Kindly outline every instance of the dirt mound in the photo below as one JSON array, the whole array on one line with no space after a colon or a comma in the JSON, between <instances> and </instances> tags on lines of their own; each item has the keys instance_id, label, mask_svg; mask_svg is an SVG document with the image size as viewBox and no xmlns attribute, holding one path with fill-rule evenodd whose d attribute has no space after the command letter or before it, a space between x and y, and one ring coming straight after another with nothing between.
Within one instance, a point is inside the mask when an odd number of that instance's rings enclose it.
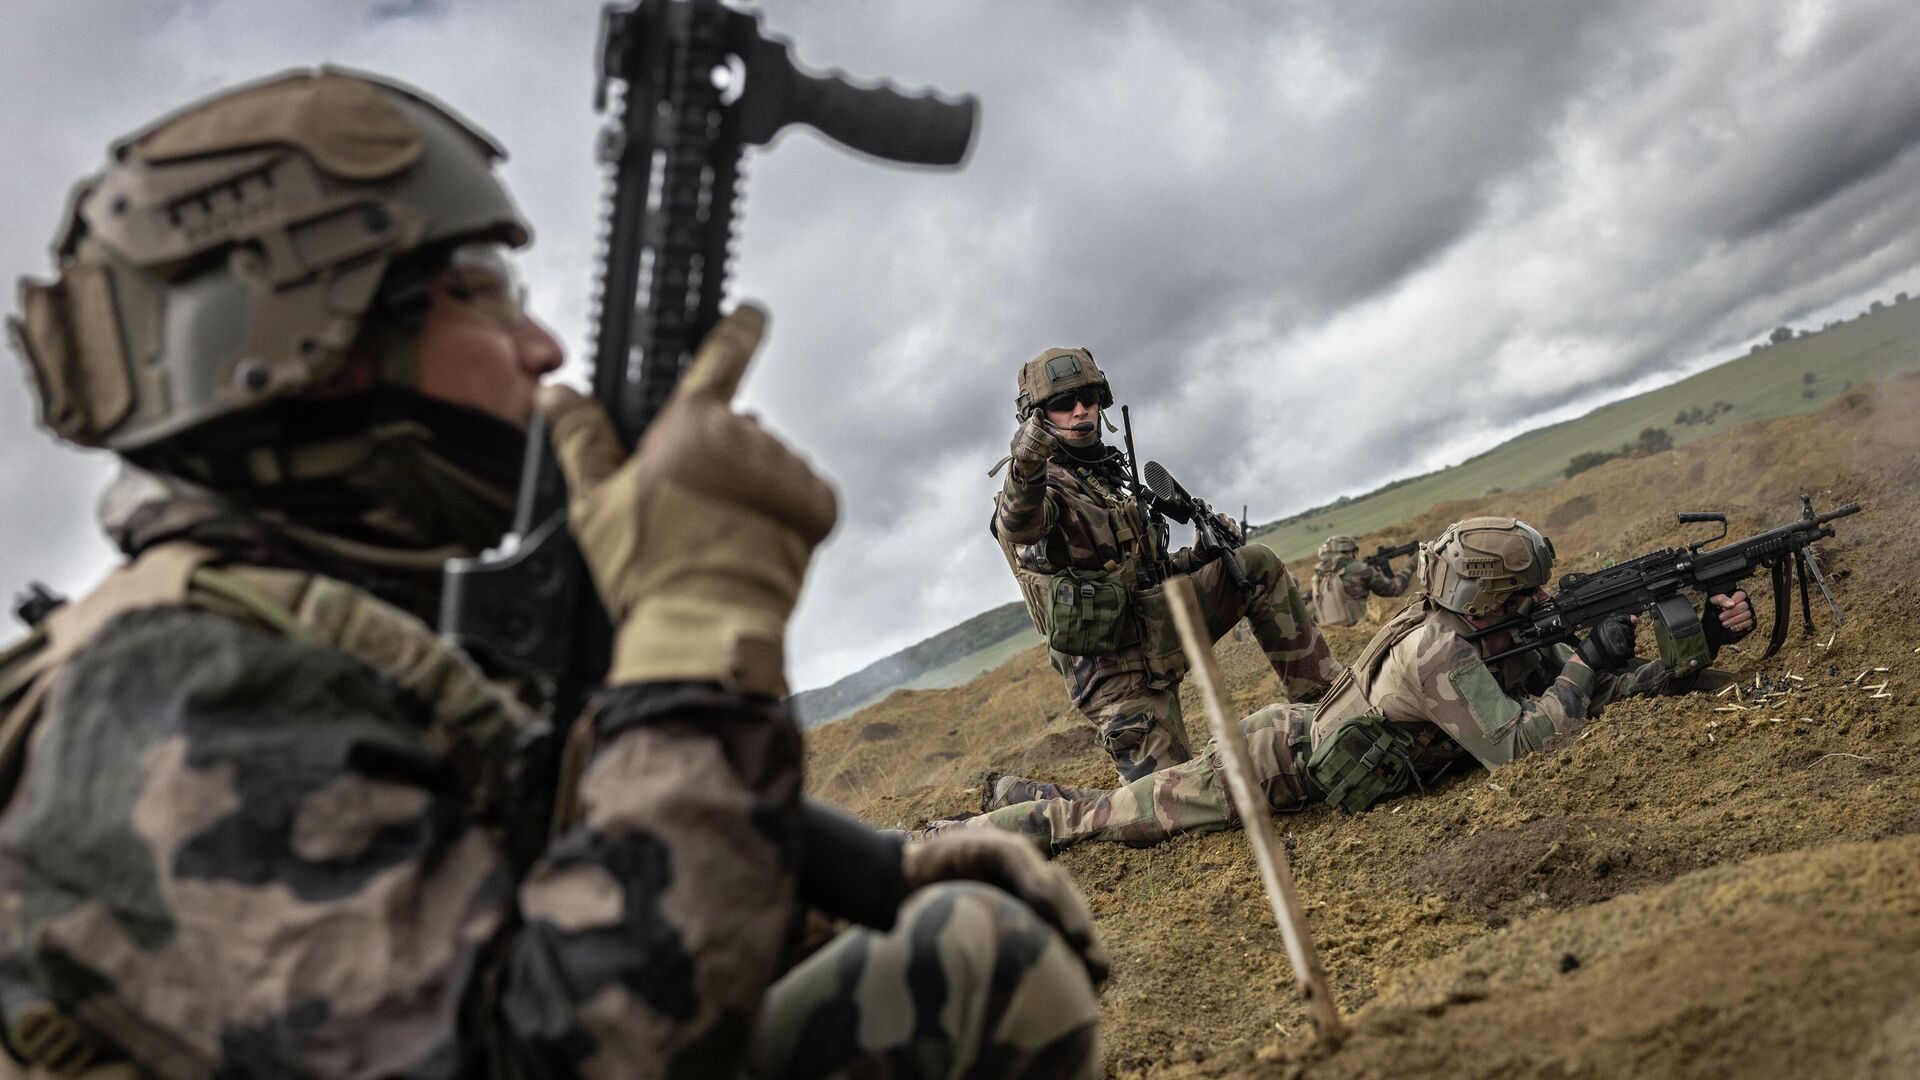
<instances>
[{"instance_id":1,"label":"dirt mound","mask_svg":"<svg viewBox=\"0 0 1920 1080\"><path fill-rule=\"evenodd\" d=\"M1306 1051L1307 1026L1243 836L1189 837L1146 851L1094 844L1062 856L1087 892L1117 964L1103 999L1110 1068L1118 1074L1235 1075L1254 1070L1308 1076L1920 1075L1920 900L1920 651L1920 376L1849 394L1821 413L1743 426L1667 454L1609 463L1548 488L1441 505L1366 544L1433 534L1460 517L1498 512L1540 522L1585 498L1594 509L1550 528L1565 570L1579 570L1700 535L1673 525L1674 510L1725 510L1736 536L1790 519L1805 489L1820 507L1855 498L1867 506L1821 548L1848 622L1817 610L1819 634L1792 633L1780 656L1760 661L1771 600L1759 582L1762 633L1720 663L1740 681L1720 694L1622 702L1557 746L1493 772L1462 771L1427 798L1402 799L1354 817L1316 806L1280 821L1336 997L1357 1022L1354 1040L1330 1057ZM809 734L815 791L883 825L972 810L989 767L1100 787L1112 784L1111 770L1039 649L954 690L897 693L864 713ZM1278 685L1255 646L1227 639L1218 648L1235 706L1245 712L1278 697ZM1328 630L1336 656L1353 657L1378 624ZM900 729L883 743L858 740L860 726L880 721ZM1189 688L1189 722L1205 728Z\"/></svg>"}]
</instances>

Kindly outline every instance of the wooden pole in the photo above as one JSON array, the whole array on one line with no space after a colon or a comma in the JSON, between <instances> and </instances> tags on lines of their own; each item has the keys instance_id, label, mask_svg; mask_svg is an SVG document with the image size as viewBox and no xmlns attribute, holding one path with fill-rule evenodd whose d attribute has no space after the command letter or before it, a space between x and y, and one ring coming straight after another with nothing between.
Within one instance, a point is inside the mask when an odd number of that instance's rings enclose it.
<instances>
[{"instance_id":1,"label":"wooden pole","mask_svg":"<svg viewBox=\"0 0 1920 1080\"><path fill-rule=\"evenodd\" d=\"M1213 736L1227 775L1229 792L1251 846L1298 985L1322 1041L1337 1045L1346 1032L1305 923L1286 856L1258 785L1246 737L1227 707L1223 679L1212 649L1212 640L1189 577L1183 575L1168 580L1165 586L1177 631L1199 689Z\"/></svg>"}]
</instances>

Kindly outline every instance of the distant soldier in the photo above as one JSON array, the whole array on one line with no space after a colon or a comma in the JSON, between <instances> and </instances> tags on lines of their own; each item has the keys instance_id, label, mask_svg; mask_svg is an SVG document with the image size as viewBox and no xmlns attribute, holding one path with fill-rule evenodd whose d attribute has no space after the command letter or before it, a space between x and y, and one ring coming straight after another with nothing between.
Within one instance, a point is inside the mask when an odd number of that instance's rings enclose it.
<instances>
[{"instance_id":1,"label":"distant soldier","mask_svg":"<svg viewBox=\"0 0 1920 1080\"><path fill-rule=\"evenodd\" d=\"M1318 551L1319 560L1313 571L1308 606L1320 625L1352 626L1367 616L1369 596L1398 597L1406 592L1414 572L1414 564L1410 561L1397 573L1382 565L1386 560L1360 559L1358 542L1349 534L1328 537Z\"/></svg>"},{"instance_id":2,"label":"distant soldier","mask_svg":"<svg viewBox=\"0 0 1920 1080\"><path fill-rule=\"evenodd\" d=\"M1522 653L1489 665L1483 661L1511 644L1506 632L1470 641L1468 632L1526 612L1543 597L1554 554L1550 543L1530 526L1511 518L1480 517L1453 524L1425 550L1421 571L1427 594L1384 625L1319 705L1271 704L1243 720L1264 797L1273 811L1292 811L1320 799L1354 813L1410 790L1423 790L1464 758L1493 769L1579 727L1609 702L1636 695L1684 692L1700 677L1674 680L1663 662L1634 659L1634 623L1624 615L1601 622L1577 646ZM985 826L1020 832L1056 850L1091 839L1146 846L1182 833L1216 831L1240 824L1229 802L1217 748L1210 742L1199 758L1113 790L1032 801L966 819L935 823L929 834ZM1701 618L1710 657L1754 628L1753 612L1744 592L1710 597Z\"/></svg>"},{"instance_id":3,"label":"distant soldier","mask_svg":"<svg viewBox=\"0 0 1920 1080\"><path fill-rule=\"evenodd\" d=\"M1102 442L1102 411L1114 402L1108 381L1085 348L1053 348L1028 361L1019 372L1010 467L991 524L1075 707L1091 722L1123 781L1132 781L1192 757L1176 693L1185 667L1161 588L1151 576L1161 566L1192 575L1215 640L1246 617L1291 701L1316 701L1340 672L1288 572L1270 548L1248 543L1234 552L1251 585L1244 593L1234 586L1221 561L1202 562L1191 548L1166 554L1161 531L1145 512L1124 453ZM1071 789L1002 776L982 794L989 807L1045 795L1072 794ZM1222 515L1230 535L1239 535L1237 523Z\"/></svg>"}]
</instances>

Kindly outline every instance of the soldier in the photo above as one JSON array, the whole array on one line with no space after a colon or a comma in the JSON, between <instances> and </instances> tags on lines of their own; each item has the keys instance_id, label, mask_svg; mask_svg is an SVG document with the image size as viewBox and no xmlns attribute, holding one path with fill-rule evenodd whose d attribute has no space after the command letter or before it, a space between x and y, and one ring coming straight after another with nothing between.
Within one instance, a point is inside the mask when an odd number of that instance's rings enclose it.
<instances>
[{"instance_id":1,"label":"soldier","mask_svg":"<svg viewBox=\"0 0 1920 1080\"><path fill-rule=\"evenodd\" d=\"M1335 535L1328 538L1320 547L1310 586L1309 608L1320 625L1353 626L1367 616L1369 594L1391 598L1405 594L1415 570L1411 561L1396 573L1372 561L1359 559L1356 538L1346 535Z\"/></svg>"},{"instance_id":2,"label":"soldier","mask_svg":"<svg viewBox=\"0 0 1920 1080\"><path fill-rule=\"evenodd\" d=\"M1316 701L1340 672L1283 563L1264 545L1247 544L1235 552L1252 586L1244 595L1235 587L1221 562L1199 560L1191 548L1167 555L1132 486L1126 455L1101 441L1102 410L1114 404L1109 383L1086 348L1053 348L1025 363L1018 376L1015 432L1007 471L991 526L1020 585L1034 624L1049 641L1051 663L1065 677L1069 698L1093 726L1123 781L1132 781L1192 757L1177 698L1184 662L1161 589L1148 576L1165 562L1175 573L1192 573L1215 641L1245 616L1291 701ZM982 799L988 808L1048 795L1072 795L1072 789L1008 776L989 779ZM1223 515L1229 533L1238 536L1238 525Z\"/></svg>"},{"instance_id":3,"label":"soldier","mask_svg":"<svg viewBox=\"0 0 1920 1080\"><path fill-rule=\"evenodd\" d=\"M1454 524L1421 552L1421 577L1427 592L1383 626L1318 706L1276 703L1242 720L1268 806L1284 813L1321 799L1351 812L1432 783L1456 763L1470 758L1490 770L1579 727L1609 702L1634 695L1684 692L1698 677L1676 681L1663 662L1634 659L1634 624L1624 615L1604 621L1575 647L1519 654L1489 665L1482 660L1510 646L1506 632L1469 641L1465 633L1525 612L1543 597L1553 557L1552 545L1530 526L1511 518L1479 517ZM925 833L934 836L987 825L1021 833L1054 850L1094 839L1146 846L1182 833L1215 831L1239 825L1212 742L1199 758L1113 790L1011 805L975 817L935 823ZM1753 630L1753 612L1744 592L1711 596L1701 617L1708 656Z\"/></svg>"},{"instance_id":4,"label":"soldier","mask_svg":"<svg viewBox=\"0 0 1920 1080\"><path fill-rule=\"evenodd\" d=\"M327 69L294 72L202 100L115 145L105 170L79 184L56 242L57 280L24 283L16 334L49 428L69 442L116 451L129 467L102 505L128 562L85 598L56 609L0 659L0 1006L10 1058L37 1077L1093 1075L1101 1062L1092 985L1106 967L1084 903L1064 874L1018 840L905 849L899 840L802 806L800 735L784 704L783 632L813 548L835 523L835 495L801 460L728 403L761 336L763 314L743 306L715 329L638 452L628 457L596 403L538 381L561 362L559 345L526 311L510 255L530 234L492 172L498 147L444 108L401 84ZM519 748L542 735L544 718L431 630L442 562L500 539L535 402L548 416L570 489L572 529L618 632L605 690L573 729L583 766L555 797L529 778ZM789 971L809 879L850 873L869 891L852 929Z\"/></svg>"}]
</instances>

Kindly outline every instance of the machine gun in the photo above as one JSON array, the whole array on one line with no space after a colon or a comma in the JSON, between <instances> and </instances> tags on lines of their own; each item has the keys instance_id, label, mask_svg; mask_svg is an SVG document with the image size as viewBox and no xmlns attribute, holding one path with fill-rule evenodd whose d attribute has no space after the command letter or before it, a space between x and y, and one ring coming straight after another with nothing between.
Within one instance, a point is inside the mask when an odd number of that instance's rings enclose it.
<instances>
[{"instance_id":1,"label":"machine gun","mask_svg":"<svg viewBox=\"0 0 1920 1080\"><path fill-rule=\"evenodd\" d=\"M1195 552L1207 562L1216 557L1224 560L1229 578L1240 591L1247 592L1252 586L1234 551L1244 543L1244 534L1236 539L1207 504L1187 492L1159 462L1149 460L1144 467L1146 485L1151 495L1149 502L1151 512L1191 526L1195 529Z\"/></svg>"},{"instance_id":2,"label":"machine gun","mask_svg":"<svg viewBox=\"0 0 1920 1080\"><path fill-rule=\"evenodd\" d=\"M1709 550L1707 546L1725 538L1728 530L1725 514L1693 512L1678 513L1679 524L1719 523L1720 532L1685 547L1660 550L1592 573L1570 573L1561 579L1558 592L1526 613L1468 633L1472 640L1503 632L1513 633L1514 646L1485 659L1489 663L1527 651L1572 641L1577 633L1613 615L1653 611L1663 654L1684 654L1684 644L1702 633L1701 621L1685 592L1707 595L1730 593L1741 581L1765 569L1770 571L1774 598L1773 622L1764 658L1773 656L1784 643L1791 614L1790 573L1797 578L1805 633L1814 633L1809 594L1809 578L1819 587L1838 624L1845 622L1811 548L1816 541L1836 535L1829 522L1861 511L1857 501L1817 515L1809 495L1803 494L1800 520ZM1675 669L1675 675L1691 674L1705 663L1699 660Z\"/></svg>"},{"instance_id":3,"label":"machine gun","mask_svg":"<svg viewBox=\"0 0 1920 1080\"><path fill-rule=\"evenodd\" d=\"M1379 546L1373 554L1364 558L1364 562L1379 569L1383 573L1392 574L1390 560L1413 555L1418 549L1420 542L1416 540L1393 546Z\"/></svg>"},{"instance_id":4,"label":"machine gun","mask_svg":"<svg viewBox=\"0 0 1920 1080\"><path fill-rule=\"evenodd\" d=\"M788 124L804 123L851 148L884 160L924 165L958 165L968 148L978 107L970 96L954 102L853 85L837 73L816 77L794 67L785 42L762 37L756 16L713 0L641 0L603 8L595 108L609 115L597 151L609 179L594 329L592 391L629 447L636 444L671 393L698 345L718 320L731 251L740 163L747 145L765 145ZM535 419L512 534L502 553L448 564L439 628L465 649L547 688L555 717L572 717L604 678L613 633L566 526L566 489L543 424Z\"/></svg>"}]
</instances>

